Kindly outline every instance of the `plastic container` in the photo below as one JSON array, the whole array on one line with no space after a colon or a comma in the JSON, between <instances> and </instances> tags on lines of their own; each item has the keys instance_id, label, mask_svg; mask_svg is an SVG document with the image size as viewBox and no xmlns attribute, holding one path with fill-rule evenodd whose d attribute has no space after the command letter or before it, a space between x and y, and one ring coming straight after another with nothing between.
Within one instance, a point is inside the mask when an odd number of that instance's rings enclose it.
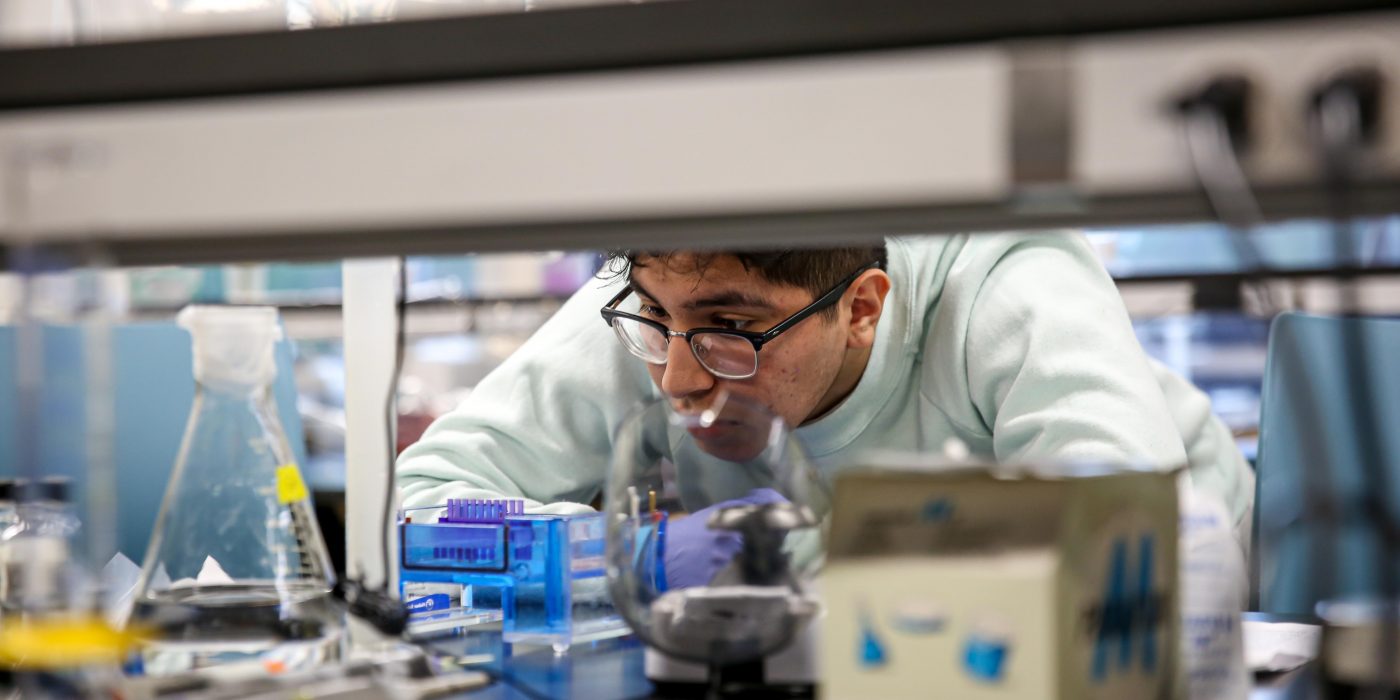
<instances>
[{"instance_id":1,"label":"plastic container","mask_svg":"<svg viewBox=\"0 0 1400 700\"><path fill-rule=\"evenodd\" d=\"M601 514L562 515L526 514L520 500L450 500L440 517L424 521L434 509L411 509L400 526L402 559L401 594L413 614L409 631L415 634L469 626L474 623L501 621L504 642L549 645L561 653L574 644L623 635L630 631L613 606L604 583L604 528Z\"/></svg>"}]
</instances>

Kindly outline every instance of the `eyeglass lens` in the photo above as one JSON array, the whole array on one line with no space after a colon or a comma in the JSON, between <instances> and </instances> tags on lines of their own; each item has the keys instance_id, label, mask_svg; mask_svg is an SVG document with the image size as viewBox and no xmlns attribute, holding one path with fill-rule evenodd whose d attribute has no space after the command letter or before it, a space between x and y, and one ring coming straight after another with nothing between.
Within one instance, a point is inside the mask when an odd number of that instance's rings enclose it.
<instances>
[{"instance_id":1,"label":"eyeglass lens","mask_svg":"<svg viewBox=\"0 0 1400 700\"><path fill-rule=\"evenodd\" d=\"M746 378L753 375L757 368L757 354L751 342L741 337L718 333L699 333L692 337L690 343L694 356L708 371L725 378ZM614 330L625 347L636 356L650 364L665 364L668 354L669 338L656 328L632 319L620 317L613 319Z\"/></svg>"}]
</instances>

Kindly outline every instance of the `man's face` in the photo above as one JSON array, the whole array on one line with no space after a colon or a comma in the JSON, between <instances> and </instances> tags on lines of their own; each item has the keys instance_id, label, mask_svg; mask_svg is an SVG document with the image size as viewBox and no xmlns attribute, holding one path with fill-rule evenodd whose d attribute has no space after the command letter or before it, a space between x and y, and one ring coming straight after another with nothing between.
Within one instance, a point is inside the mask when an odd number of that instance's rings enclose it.
<instances>
[{"instance_id":1,"label":"man's face","mask_svg":"<svg viewBox=\"0 0 1400 700\"><path fill-rule=\"evenodd\" d=\"M679 413L691 415L719 407L717 401L726 395L739 404L758 404L796 428L815 415L835 381L847 354L847 332L840 318L850 315L844 304L837 303L837 319L821 313L804 320L761 348L757 375L740 381L715 377L696 360L688 344L678 337L670 342L666 365L647 365L651 377ZM678 253L665 260L644 257L631 270L631 283L641 304L639 315L659 322L676 332L702 327L764 332L812 302L815 295L801 288L775 284L750 271L733 256L716 255L700 270L695 255ZM713 426L691 428L691 434L705 451L722 458L738 461L755 457L766 443L767 434L748 419L729 420L730 411L722 410Z\"/></svg>"}]
</instances>

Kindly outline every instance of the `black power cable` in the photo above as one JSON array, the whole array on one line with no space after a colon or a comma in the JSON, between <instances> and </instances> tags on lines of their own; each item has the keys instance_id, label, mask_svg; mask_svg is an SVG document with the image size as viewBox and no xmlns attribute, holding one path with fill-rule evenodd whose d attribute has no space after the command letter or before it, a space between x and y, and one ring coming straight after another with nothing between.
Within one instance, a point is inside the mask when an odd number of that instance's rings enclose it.
<instances>
[{"instance_id":1,"label":"black power cable","mask_svg":"<svg viewBox=\"0 0 1400 700\"><path fill-rule=\"evenodd\" d=\"M1263 316L1272 317L1282 309L1264 278L1270 270L1250 236L1252 229L1265 222L1263 213L1253 195L1238 156L1249 148L1252 135L1250 113L1254 88L1248 79L1240 75L1226 74L1209 81L1198 89L1179 96L1170 102L1169 108L1177 117L1190 164L1214 214L1228 229L1228 238L1243 272L1239 287L1253 291Z\"/></svg>"},{"instance_id":2,"label":"black power cable","mask_svg":"<svg viewBox=\"0 0 1400 700\"><path fill-rule=\"evenodd\" d=\"M406 257L399 257L398 293L396 303L396 329L394 365L385 399L387 462L383 509L380 524L383 577L380 590L387 592L391 578L390 574L392 562L388 534L392 524L393 512L394 475L397 458L396 439L398 414L396 400L404 360L406 341L405 334L408 293L407 277L408 273Z\"/></svg>"},{"instance_id":3,"label":"black power cable","mask_svg":"<svg viewBox=\"0 0 1400 700\"><path fill-rule=\"evenodd\" d=\"M408 613L402 602L395 597L389 589L393 561L390 553L389 534L392 524L395 462L397 458L396 441L397 413L396 398L405 350L405 328L407 305L407 272L406 258L400 257L396 311L395 363L386 392L384 407L387 450L385 469L384 502L380 520L381 550L383 573L379 587L371 587L362 580L348 579L337 583L335 595L346 603L350 613L368 622L381 632L396 637L402 635L407 626Z\"/></svg>"}]
</instances>

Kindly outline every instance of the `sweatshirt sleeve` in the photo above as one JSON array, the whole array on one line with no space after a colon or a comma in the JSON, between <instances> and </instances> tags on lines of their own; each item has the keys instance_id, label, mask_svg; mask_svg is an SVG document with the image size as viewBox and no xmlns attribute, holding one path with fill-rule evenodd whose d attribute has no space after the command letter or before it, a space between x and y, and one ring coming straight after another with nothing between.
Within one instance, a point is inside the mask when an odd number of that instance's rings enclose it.
<instances>
[{"instance_id":1,"label":"sweatshirt sleeve","mask_svg":"<svg viewBox=\"0 0 1400 700\"><path fill-rule=\"evenodd\" d=\"M1150 360L1143 352L1115 286L1081 234L1055 233L1018 237L984 261L985 275L965 275L960 284L973 286L962 294L971 300L966 323L965 351L968 392L980 422L990 430L995 457L1000 461L1108 460L1173 468L1188 465L1191 485L1220 499L1236 517L1236 527L1247 534L1253 477L1203 393Z\"/></svg>"},{"instance_id":2,"label":"sweatshirt sleeve","mask_svg":"<svg viewBox=\"0 0 1400 700\"><path fill-rule=\"evenodd\" d=\"M589 511L587 504L600 492L607 472L613 430L632 407L649 396L652 387L641 363L627 356L598 311L620 288L621 281L594 280L577 293L519 349L480 382L458 408L434 421L421 440L402 452L395 473L407 507L437 505L449 498L525 498L528 506L540 512L569 513Z\"/></svg>"}]
</instances>

